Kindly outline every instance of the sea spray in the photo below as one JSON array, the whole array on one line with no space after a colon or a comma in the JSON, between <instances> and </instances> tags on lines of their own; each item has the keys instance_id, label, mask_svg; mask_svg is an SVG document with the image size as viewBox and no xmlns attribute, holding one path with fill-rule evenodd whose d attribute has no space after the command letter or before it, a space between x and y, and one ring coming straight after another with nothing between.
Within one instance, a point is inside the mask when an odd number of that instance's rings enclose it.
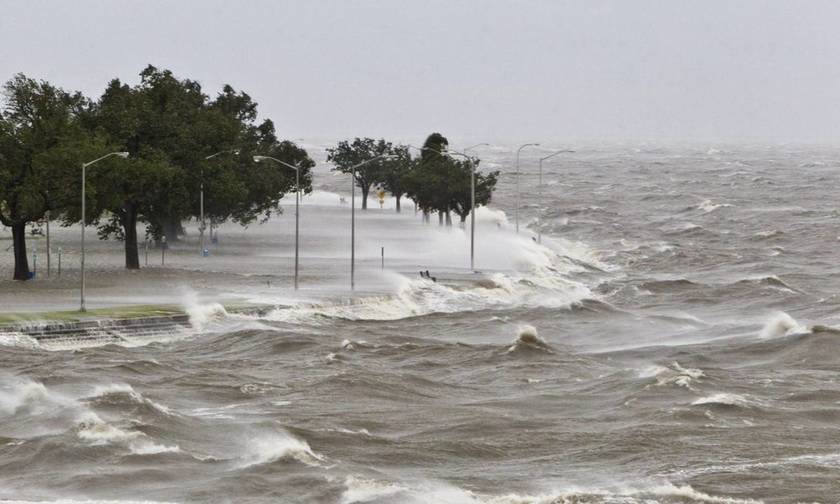
<instances>
[{"instance_id":1,"label":"sea spray","mask_svg":"<svg viewBox=\"0 0 840 504\"><path fill-rule=\"evenodd\" d=\"M514 343L508 348L507 352L510 353L521 351L528 349L533 350L537 350L550 353L552 352L551 347L542 339L538 336L537 329L531 325L526 324L519 327L517 337Z\"/></svg>"},{"instance_id":2,"label":"sea spray","mask_svg":"<svg viewBox=\"0 0 840 504\"><path fill-rule=\"evenodd\" d=\"M758 335L764 339L769 339L783 336L794 333L806 332L807 328L801 325L791 316L784 312L779 312L770 319L764 326Z\"/></svg>"},{"instance_id":3,"label":"sea spray","mask_svg":"<svg viewBox=\"0 0 840 504\"><path fill-rule=\"evenodd\" d=\"M267 433L259 433L250 438L245 447L246 451L240 458L239 468L244 468L252 466L271 463L283 459L292 459L310 466L318 466L324 461L324 457L314 452L306 441L295 437L284 431L275 431Z\"/></svg>"},{"instance_id":4,"label":"sea spray","mask_svg":"<svg viewBox=\"0 0 840 504\"><path fill-rule=\"evenodd\" d=\"M181 302L184 309L189 316L191 325L195 328L200 330L206 328L207 325L214 321L221 319L227 315L225 308L219 303L200 303L196 292L190 289L184 288Z\"/></svg>"}]
</instances>

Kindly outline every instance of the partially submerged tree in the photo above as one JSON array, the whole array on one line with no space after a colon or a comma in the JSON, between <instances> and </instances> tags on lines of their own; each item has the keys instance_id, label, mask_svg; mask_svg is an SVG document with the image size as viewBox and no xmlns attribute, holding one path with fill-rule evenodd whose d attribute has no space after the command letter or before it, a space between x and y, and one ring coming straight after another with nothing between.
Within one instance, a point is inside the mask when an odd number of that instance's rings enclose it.
<instances>
[{"instance_id":1,"label":"partially submerged tree","mask_svg":"<svg viewBox=\"0 0 840 504\"><path fill-rule=\"evenodd\" d=\"M392 148L392 154L396 158L386 160L383 165L380 182L385 190L389 191L394 197L396 201L396 212L401 212L401 199L405 194L407 190L405 182L407 179L408 173L416 167L418 163L418 159L412 159L407 146L399 145Z\"/></svg>"},{"instance_id":2,"label":"partially submerged tree","mask_svg":"<svg viewBox=\"0 0 840 504\"><path fill-rule=\"evenodd\" d=\"M369 138L355 138L352 142L344 141L339 142L336 147L327 149L328 154L327 161L335 165L334 171L348 174L352 173L352 167L382 155L391 154L394 150L392 144L383 139L377 140ZM370 188L374 183L382 182L385 160L379 160L360 167L355 170L355 182L362 192L362 210L367 209L367 201Z\"/></svg>"},{"instance_id":3,"label":"partially submerged tree","mask_svg":"<svg viewBox=\"0 0 840 504\"><path fill-rule=\"evenodd\" d=\"M424 212L424 217L428 219L428 214L434 211L438 211L441 224L445 219L447 225L451 225L450 211L454 211L463 223L472 210L471 169L469 162L465 159L457 159L447 154L448 140L439 133L433 133L426 139L416 167L408 172L402 180L406 192ZM476 206L489 204L498 179L499 171L483 174L478 172L479 159L472 158L476 171Z\"/></svg>"},{"instance_id":4,"label":"partially submerged tree","mask_svg":"<svg viewBox=\"0 0 840 504\"><path fill-rule=\"evenodd\" d=\"M448 140L438 133L433 133L426 140L420 153L420 159L417 167L408 174L404 181L407 193L424 213L424 217L428 219L428 214L434 211L439 212L440 221L442 225L444 215L448 215L452 198L452 188L451 184L456 174L455 163L445 152L448 145Z\"/></svg>"},{"instance_id":5,"label":"partially submerged tree","mask_svg":"<svg viewBox=\"0 0 840 504\"><path fill-rule=\"evenodd\" d=\"M459 217L462 224L469 215L472 209L472 197L471 168L468 162L464 161L456 161L455 177L452 181L452 200L450 206ZM492 194L498 181L499 171L484 173L478 172L479 159L473 159L475 174L475 206L485 206L491 202Z\"/></svg>"}]
</instances>

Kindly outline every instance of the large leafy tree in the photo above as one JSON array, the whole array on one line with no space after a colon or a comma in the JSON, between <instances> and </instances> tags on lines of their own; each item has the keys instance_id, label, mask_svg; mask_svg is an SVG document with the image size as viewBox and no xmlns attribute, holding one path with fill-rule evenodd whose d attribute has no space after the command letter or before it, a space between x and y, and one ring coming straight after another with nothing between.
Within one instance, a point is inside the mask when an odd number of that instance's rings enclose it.
<instances>
[{"instance_id":1,"label":"large leafy tree","mask_svg":"<svg viewBox=\"0 0 840 504\"><path fill-rule=\"evenodd\" d=\"M444 154L448 146L448 140L439 133L433 133L426 140L420 153L420 159L417 167L406 175L404 182L407 193L417 204L426 216L433 211L438 211L442 223L443 216L449 214L453 197L453 188L452 183L457 175L456 162Z\"/></svg>"},{"instance_id":2,"label":"large leafy tree","mask_svg":"<svg viewBox=\"0 0 840 504\"><path fill-rule=\"evenodd\" d=\"M27 224L42 219L48 211L61 211L76 201L79 193L73 183L79 176L79 154L92 147L79 122L88 103L80 93L69 93L45 81L37 81L19 73L3 86L3 98L0 110L0 223L12 229L15 264L14 280L26 280L29 276L25 233Z\"/></svg>"},{"instance_id":3,"label":"large leafy tree","mask_svg":"<svg viewBox=\"0 0 840 504\"><path fill-rule=\"evenodd\" d=\"M471 193L471 166L466 160L456 159L446 154L449 143L445 137L438 133L432 133L426 140L415 168L407 172L401 181L406 192L428 216L429 212L438 211L442 223L445 215L447 224L451 224L450 212L454 211L460 218L461 222L465 221L472 208ZM476 206L487 205L490 201L498 179L499 171L484 174L476 172ZM477 171L479 160L473 159Z\"/></svg>"},{"instance_id":4,"label":"large leafy tree","mask_svg":"<svg viewBox=\"0 0 840 504\"><path fill-rule=\"evenodd\" d=\"M396 201L396 212L401 212L401 198L405 195L407 188L405 182L410 171L416 167L419 161L411 157L407 146L399 145L392 148L393 159L386 160L383 164L380 182L384 188L394 196Z\"/></svg>"},{"instance_id":5,"label":"large leafy tree","mask_svg":"<svg viewBox=\"0 0 840 504\"><path fill-rule=\"evenodd\" d=\"M249 96L227 85L213 101L206 96L197 82L176 77L169 71L149 66L140 73L141 82L134 88L113 79L97 104L90 123L94 130L130 154L132 161L120 176L113 172L96 179L98 186L97 209L110 215L101 225L100 234L104 237L114 236L126 241L126 267L138 269L136 225L141 222L147 224L147 233L155 237L165 235L174 239L182 220L199 215L199 188L204 182L206 213L214 223L230 219L243 224L269 216L285 193L294 187L294 173L281 167L254 163L252 154L266 154L300 166L302 190L311 191L311 168L314 164L305 151L291 143L278 141L271 121L256 123L257 105ZM207 156L222 152L208 161Z\"/></svg>"},{"instance_id":6,"label":"large leafy tree","mask_svg":"<svg viewBox=\"0 0 840 504\"><path fill-rule=\"evenodd\" d=\"M460 222L464 223L472 208L472 197L471 168L468 161L455 161L454 176L450 183L452 198L450 205L451 209L460 217ZM478 173L479 159L473 158L475 172L475 202L477 207L489 204L499 176L499 171L484 173Z\"/></svg>"},{"instance_id":7,"label":"large leafy tree","mask_svg":"<svg viewBox=\"0 0 840 504\"><path fill-rule=\"evenodd\" d=\"M328 154L327 161L335 165L333 171L349 174L353 171L352 168L360 163L373 159L379 156L394 153L394 148L391 142L387 142L383 139L375 140L371 138L355 138L352 142L344 141L339 142L336 147L327 149ZM355 184L362 190L362 210L367 209L368 194L372 185L383 181L386 164L386 160L379 160L363 165L355 170Z\"/></svg>"}]
</instances>

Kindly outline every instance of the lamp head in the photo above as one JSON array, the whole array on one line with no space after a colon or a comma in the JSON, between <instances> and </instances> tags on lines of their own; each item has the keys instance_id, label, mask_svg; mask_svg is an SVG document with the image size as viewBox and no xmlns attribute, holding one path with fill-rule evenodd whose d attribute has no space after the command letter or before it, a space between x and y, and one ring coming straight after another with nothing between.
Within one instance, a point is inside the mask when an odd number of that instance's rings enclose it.
<instances>
[{"instance_id":1,"label":"lamp head","mask_svg":"<svg viewBox=\"0 0 840 504\"><path fill-rule=\"evenodd\" d=\"M260 162L265 160L267 159L266 156L255 155L254 157L253 155L253 160L256 162Z\"/></svg>"},{"instance_id":2,"label":"lamp head","mask_svg":"<svg viewBox=\"0 0 840 504\"><path fill-rule=\"evenodd\" d=\"M114 155L116 155L124 159L128 158L129 154L129 152L118 152Z\"/></svg>"}]
</instances>

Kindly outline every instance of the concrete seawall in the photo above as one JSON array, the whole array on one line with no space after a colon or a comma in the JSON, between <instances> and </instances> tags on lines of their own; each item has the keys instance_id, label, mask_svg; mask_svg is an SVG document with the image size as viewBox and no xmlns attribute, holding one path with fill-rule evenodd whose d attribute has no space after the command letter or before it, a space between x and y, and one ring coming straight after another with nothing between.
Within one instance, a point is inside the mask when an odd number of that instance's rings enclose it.
<instances>
[{"instance_id":1,"label":"concrete seawall","mask_svg":"<svg viewBox=\"0 0 840 504\"><path fill-rule=\"evenodd\" d=\"M155 337L168 335L191 329L189 316L185 314L174 314L172 315L116 319L102 319L75 321L45 322L29 322L0 326L0 336L24 336L29 337L46 346L80 346L99 345L111 343L124 343L129 338Z\"/></svg>"},{"instance_id":2,"label":"concrete seawall","mask_svg":"<svg viewBox=\"0 0 840 504\"><path fill-rule=\"evenodd\" d=\"M112 343L118 344L133 343L141 344L157 339L165 339L169 336L182 335L186 332L195 330L188 313L178 312L149 315L125 316L98 316L94 314L80 320L39 320L35 319L6 322L0 325L0 338L31 340L44 347L67 349L106 345ZM226 308L225 313L262 316L275 307L269 306L239 306ZM72 312L73 317L79 315Z\"/></svg>"}]
</instances>

